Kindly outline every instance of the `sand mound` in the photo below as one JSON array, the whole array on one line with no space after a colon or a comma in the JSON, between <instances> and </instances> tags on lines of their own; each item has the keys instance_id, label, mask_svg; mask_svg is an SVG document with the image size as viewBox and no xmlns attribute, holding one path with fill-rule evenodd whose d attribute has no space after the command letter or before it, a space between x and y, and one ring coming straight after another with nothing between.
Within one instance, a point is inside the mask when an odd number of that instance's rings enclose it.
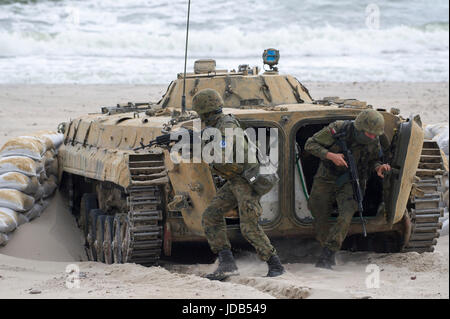
<instances>
[{"instance_id":1,"label":"sand mound","mask_svg":"<svg viewBox=\"0 0 450 319\"><path fill-rule=\"evenodd\" d=\"M444 274L449 272L449 268L444 256L440 252L428 253L424 253L420 254L415 252L411 252L407 253L403 253L378 256L371 257L369 260L377 264L382 264L391 265L397 267L407 267L410 271L415 272L436 272Z\"/></svg>"},{"instance_id":2,"label":"sand mound","mask_svg":"<svg viewBox=\"0 0 450 319\"><path fill-rule=\"evenodd\" d=\"M187 274L172 273L162 267L145 267L133 264L109 265L91 262L84 262L72 264L57 262L48 262L36 261L31 264L28 260L0 255L0 298L28 298L32 297L45 298L166 298L170 299L199 298L231 298L235 299L248 298L268 299L273 297L254 288L231 283L225 283L213 281L193 275ZM77 275L79 286L70 290L66 285L70 274L66 272L67 266L78 267L79 271ZM35 296L31 291L38 292Z\"/></svg>"},{"instance_id":3,"label":"sand mound","mask_svg":"<svg viewBox=\"0 0 450 319\"><path fill-rule=\"evenodd\" d=\"M66 204L62 198L60 193L57 192L49 205L42 214L40 218L35 219L29 223L27 223L18 228L11 234L9 243L4 247L0 248L0 254L16 257L36 260L57 261L80 261L87 260L82 243L82 239L81 234L76 225L75 219L70 213Z\"/></svg>"},{"instance_id":4,"label":"sand mound","mask_svg":"<svg viewBox=\"0 0 450 319\"><path fill-rule=\"evenodd\" d=\"M311 288L305 287L300 287L290 283L286 282L282 277L278 278L254 278L243 277L239 278L231 278L232 282L247 286L253 287L260 291L267 293L277 298L286 299L303 299L308 298L311 294Z\"/></svg>"}]
</instances>

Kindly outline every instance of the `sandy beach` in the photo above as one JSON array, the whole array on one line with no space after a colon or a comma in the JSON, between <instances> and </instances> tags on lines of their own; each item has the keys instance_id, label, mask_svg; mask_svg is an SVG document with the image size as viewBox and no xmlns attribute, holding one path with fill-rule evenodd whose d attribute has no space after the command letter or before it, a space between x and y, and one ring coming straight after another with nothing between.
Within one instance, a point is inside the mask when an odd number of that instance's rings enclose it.
<instances>
[{"instance_id":1,"label":"sandy beach","mask_svg":"<svg viewBox=\"0 0 450 319\"><path fill-rule=\"evenodd\" d=\"M449 298L449 236L440 237L435 252L422 254L412 253L387 254L338 252L337 265L333 271L315 268L310 257L286 263L287 273L278 278L264 278L268 267L251 252L246 252L238 256L237 263L241 274L225 282L212 282L201 277L215 268L215 264L191 262L166 264L148 268L133 264L115 265L87 262L81 242L81 235L64 199L58 192L42 216L20 227L13 233L7 246L0 248L0 298L240 298ZM10 138L39 130L56 130L59 123L86 113L98 112L101 106L112 106L118 103L150 101L157 101L165 91L166 85L9 85L0 85L0 145ZM398 107L404 117L414 114L420 114L424 124L449 122L449 82L421 83L389 82L304 82L314 99L319 99L326 96L361 99L378 108ZM376 265L380 272L380 288L367 288L368 265ZM306 244L292 248L309 253L313 258L318 252L313 245ZM73 275L78 279L79 287L73 287Z\"/></svg>"},{"instance_id":2,"label":"sandy beach","mask_svg":"<svg viewBox=\"0 0 450 319\"><path fill-rule=\"evenodd\" d=\"M118 103L158 101L165 92L168 85L4 85L0 85L0 144L4 143L8 138L43 129L56 129L59 123L81 115L87 113L99 112L101 106L113 106ZM448 104L449 94L449 82L429 83L374 82L356 82L350 83L328 82L303 82L314 99L320 99L327 96L338 96L342 98L355 98L366 102L377 108L389 109L393 107L400 108L402 116L407 117L411 114L420 114L423 122L429 124L440 122L448 122L449 116Z\"/></svg>"}]
</instances>

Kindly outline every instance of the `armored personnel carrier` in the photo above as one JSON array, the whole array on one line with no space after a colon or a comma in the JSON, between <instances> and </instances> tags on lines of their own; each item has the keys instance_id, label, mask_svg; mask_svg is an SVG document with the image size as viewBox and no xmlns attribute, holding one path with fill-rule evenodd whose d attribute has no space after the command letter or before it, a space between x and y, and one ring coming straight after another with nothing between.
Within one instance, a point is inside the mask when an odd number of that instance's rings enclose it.
<instances>
[{"instance_id":1,"label":"armored personnel carrier","mask_svg":"<svg viewBox=\"0 0 450 319\"><path fill-rule=\"evenodd\" d=\"M306 87L293 76L280 74L275 66L279 56L277 50L265 50L264 61L271 69L261 72L259 68L241 64L237 70L218 70L214 60L200 60L195 63L193 73L179 74L159 102L135 103L100 108L98 114L85 115L61 125L60 130L65 133L64 143L59 152L61 188L67 192L72 210L86 238L86 247L90 259L107 263L123 263L154 264L163 256L171 256L172 243L206 241L201 224L202 213L224 181L213 175L206 163L175 163L170 159L168 147L157 146L135 149L160 135L191 125L197 115L190 110L193 96L201 89L213 88L223 96L225 113L232 113L248 128L262 128L268 135L271 128L276 128L278 133L279 183L260 200L264 210L259 222L270 238L314 237L313 218L307 207L307 202L319 160L304 150L305 141L323 127L336 120L353 120L362 110L373 107L362 101L329 97L318 100L313 99ZM448 167L436 143L425 140L419 116L402 117L396 109L378 109L385 118L385 133L380 138L384 160L392 166L392 173L381 180L375 173L368 179L364 201L364 214L368 236L362 236L363 227L358 216L354 218L343 248L384 252L414 251L419 252L433 251L440 229L439 217L443 215L442 200L442 180L447 174ZM242 241L236 211L230 211L226 217L229 236L232 241ZM184 91L186 112L180 109Z\"/></svg>"}]
</instances>

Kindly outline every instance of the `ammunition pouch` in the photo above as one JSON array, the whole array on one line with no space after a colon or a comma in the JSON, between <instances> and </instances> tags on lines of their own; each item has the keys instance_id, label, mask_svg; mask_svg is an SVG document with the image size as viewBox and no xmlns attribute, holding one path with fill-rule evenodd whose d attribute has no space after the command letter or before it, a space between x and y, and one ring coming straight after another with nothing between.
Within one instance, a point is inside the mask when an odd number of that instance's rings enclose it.
<instances>
[{"instance_id":1,"label":"ammunition pouch","mask_svg":"<svg viewBox=\"0 0 450 319\"><path fill-rule=\"evenodd\" d=\"M242 174L242 164L231 163L221 164L214 163L211 166L218 175L225 179L230 179L234 177L238 176Z\"/></svg>"},{"instance_id":2,"label":"ammunition pouch","mask_svg":"<svg viewBox=\"0 0 450 319\"><path fill-rule=\"evenodd\" d=\"M342 187L344 184L348 183L351 179L350 174L347 172L339 176L336 180L336 184L338 187Z\"/></svg>"},{"instance_id":3,"label":"ammunition pouch","mask_svg":"<svg viewBox=\"0 0 450 319\"><path fill-rule=\"evenodd\" d=\"M242 177L247 180L255 192L262 196L268 193L278 182L279 178L276 172L268 174L261 173L261 166L257 165L244 171L242 174Z\"/></svg>"}]
</instances>

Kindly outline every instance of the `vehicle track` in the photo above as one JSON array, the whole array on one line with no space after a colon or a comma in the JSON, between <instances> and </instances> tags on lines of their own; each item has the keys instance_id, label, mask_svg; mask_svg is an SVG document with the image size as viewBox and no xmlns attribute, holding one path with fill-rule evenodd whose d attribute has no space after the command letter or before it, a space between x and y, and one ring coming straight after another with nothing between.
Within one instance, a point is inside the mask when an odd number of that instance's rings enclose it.
<instances>
[{"instance_id":1,"label":"vehicle track","mask_svg":"<svg viewBox=\"0 0 450 319\"><path fill-rule=\"evenodd\" d=\"M442 223L438 219L443 216L444 212L443 192L444 188L443 178L449 174L445 170L442 156L437 142L426 139L423 143L423 147L419 164L416 174L418 181L416 182L419 192L412 196L411 201L412 207L408 212L410 216L412 224L412 228L410 237L403 249L404 252L433 252L439 236L439 231L442 227Z\"/></svg>"}]
</instances>

